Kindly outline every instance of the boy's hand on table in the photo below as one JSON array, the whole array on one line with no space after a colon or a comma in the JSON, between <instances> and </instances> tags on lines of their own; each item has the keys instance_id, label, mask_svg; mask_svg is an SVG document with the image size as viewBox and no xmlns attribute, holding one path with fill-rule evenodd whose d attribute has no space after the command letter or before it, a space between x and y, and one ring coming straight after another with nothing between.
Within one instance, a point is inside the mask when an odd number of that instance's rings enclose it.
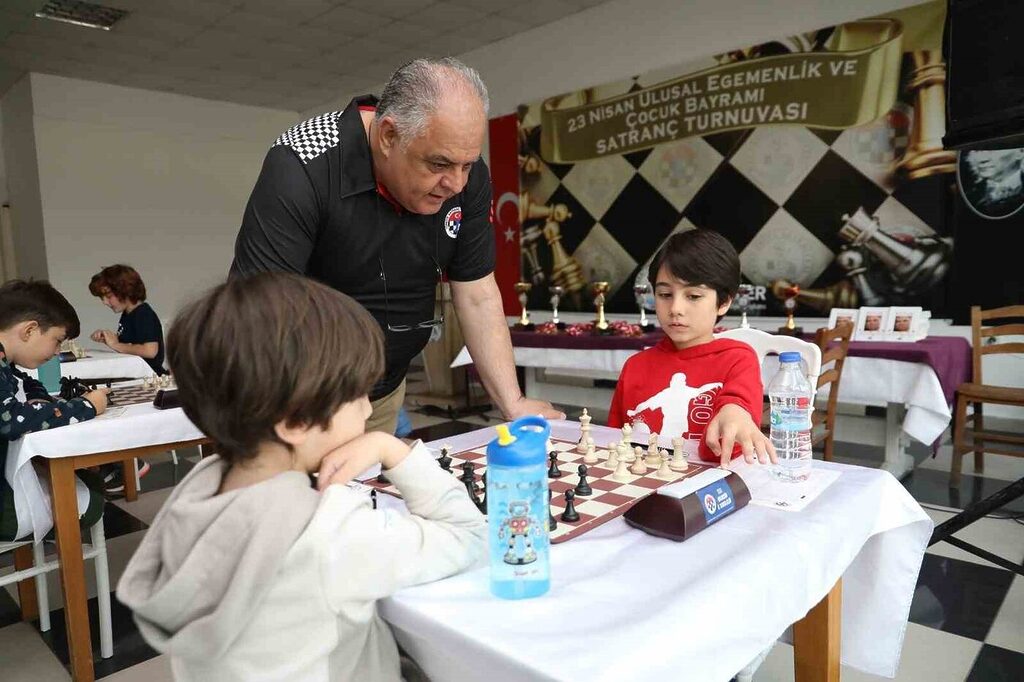
<instances>
[{"instance_id":1,"label":"boy's hand on table","mask_svg":"<svg viewBox=\"0 0 1024 682\"><path fill-rule=\"evenodd\" d=\"M346 484L375 464L380 463L383 470L392 469L404 460L411 450L410 446L393 436L380 432L368 432L346 443L327 454L322 461L319 470L317 488L322 491L332 484Z\"/></svg>"},{"instance_id":2,"label":"boy's hand on table","mask_svg":"<svg viewBox=\"0 0 1024 682\"><path fill-rule=\"evenodd\" d=\"M763 464L778 462L775 450L769 438L762 433L747 411L738 405L730 404L723 407L708 425L705 434L706 442L710 450L721 458L721 467L727 467L732 458L733 449L736 444L740 445L742 455L747 463L759 462Z\"/></svg>"},{"instance_id":3,"label":"boy's hand on table","mask_svg":"<svg viewBox=\"0 0 1024 682\"><path fill-rule=\"evenodd\" d=\"M108 405L108 389L104 388L101 388L85 393L82 397L86 399L94 406L97 416L104 413Z\"/></svg>"}]
</instances>

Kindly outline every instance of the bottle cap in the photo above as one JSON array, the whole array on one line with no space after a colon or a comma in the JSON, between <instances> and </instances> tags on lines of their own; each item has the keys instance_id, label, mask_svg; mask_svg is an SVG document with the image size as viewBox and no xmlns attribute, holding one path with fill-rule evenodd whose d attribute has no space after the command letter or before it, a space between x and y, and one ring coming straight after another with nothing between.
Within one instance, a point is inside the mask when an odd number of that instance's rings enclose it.
<instances>
[{"instance_id":1,"label":"bottle cap","mask_svg":"<svg viewBox=\"0 0 1024 682\"><path fill-rule=\"evenodd\" d=\"M511 434L507 424L500 424L495 427L498 434L498 444L502 446L506 446L516 441L516 437Z\"/></svg>"},{"instance_id":2,"label":"bottle cap","mask_svg":"<svg viewBox=\"0 0 1024 682\"><path fill-rule=\"evenodd\" d=\"M780 362L785 363L793 363L800 362L801 356L799 352L793 351L787 351L779 354L779 358Z\"/></svg>"}]
</instances>

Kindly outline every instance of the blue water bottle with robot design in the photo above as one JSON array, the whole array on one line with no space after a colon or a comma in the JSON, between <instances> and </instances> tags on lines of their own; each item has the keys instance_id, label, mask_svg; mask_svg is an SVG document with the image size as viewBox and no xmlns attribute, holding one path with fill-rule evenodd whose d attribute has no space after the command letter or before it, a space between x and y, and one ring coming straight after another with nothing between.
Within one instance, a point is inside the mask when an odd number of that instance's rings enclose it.
<instances>
[{"instance_id":1,"label":"blue water bottle with robot design","mask_svg":"<svg viewBox=\"0 0 1024 682\"><path fill-rule=\"evenodd\" d=\"M499 435L487 446L487 509L489 529L490 585L493 595L507 599L520 599L538 596L547 592L550 586L548 485L546 444L550 434L550 426L543 417L529 416L495 427Z\"/></svg>"}]
</instances>

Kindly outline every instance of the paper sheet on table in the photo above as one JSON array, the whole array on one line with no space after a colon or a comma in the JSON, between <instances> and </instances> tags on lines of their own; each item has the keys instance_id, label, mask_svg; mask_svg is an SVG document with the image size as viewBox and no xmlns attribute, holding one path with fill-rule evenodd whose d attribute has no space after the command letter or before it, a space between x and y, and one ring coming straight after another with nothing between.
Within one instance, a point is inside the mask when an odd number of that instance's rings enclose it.
<instances>
[{"instance_id":1,"label":"paper sheet on table","mask_svg":"<svg viewBox=\"0 0 1024 682\"><path fill-rule=\"evenodd\" d=\"M121 416L126 412L128 406L113 406L115 407L110 407L102 414L97 417L97 419L114 418Z\"/></svg>"},{"instance_id":2,"label":"paper sheet on table","mask_svg":"<svg viewBox=\"0 0 1024 682\"><path fill-rule=\"evenodd\" d=\"M789 482L781 481L773 477L768 466L751 464L740 461L734 461L731 467L744 481L751 493L751 503L776 509L793 512L801 511L817 498L820 494L840 476L840 472L831 469L813 468L807 480L799 482Z\"/></svg>"}]
</instances>

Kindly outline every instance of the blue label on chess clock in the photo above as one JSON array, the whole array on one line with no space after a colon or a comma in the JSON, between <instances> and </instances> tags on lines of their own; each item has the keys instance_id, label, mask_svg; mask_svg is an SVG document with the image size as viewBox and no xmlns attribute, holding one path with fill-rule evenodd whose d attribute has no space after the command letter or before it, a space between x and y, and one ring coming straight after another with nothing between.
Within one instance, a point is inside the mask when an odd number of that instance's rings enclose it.
<instances>
[{"instance_id":1,"label":"blue label on chess clock","mask_svg":"<svg viewBox=\"0 0 1024 682\"><path fill-rule=\"evenodd\" d=\"M733 494L729 485L725 480L719 480L714 483L696 491L695 494L704 513L707 525L709 525L732 512L736 509Z\"/></svg>"}]
</instances>

